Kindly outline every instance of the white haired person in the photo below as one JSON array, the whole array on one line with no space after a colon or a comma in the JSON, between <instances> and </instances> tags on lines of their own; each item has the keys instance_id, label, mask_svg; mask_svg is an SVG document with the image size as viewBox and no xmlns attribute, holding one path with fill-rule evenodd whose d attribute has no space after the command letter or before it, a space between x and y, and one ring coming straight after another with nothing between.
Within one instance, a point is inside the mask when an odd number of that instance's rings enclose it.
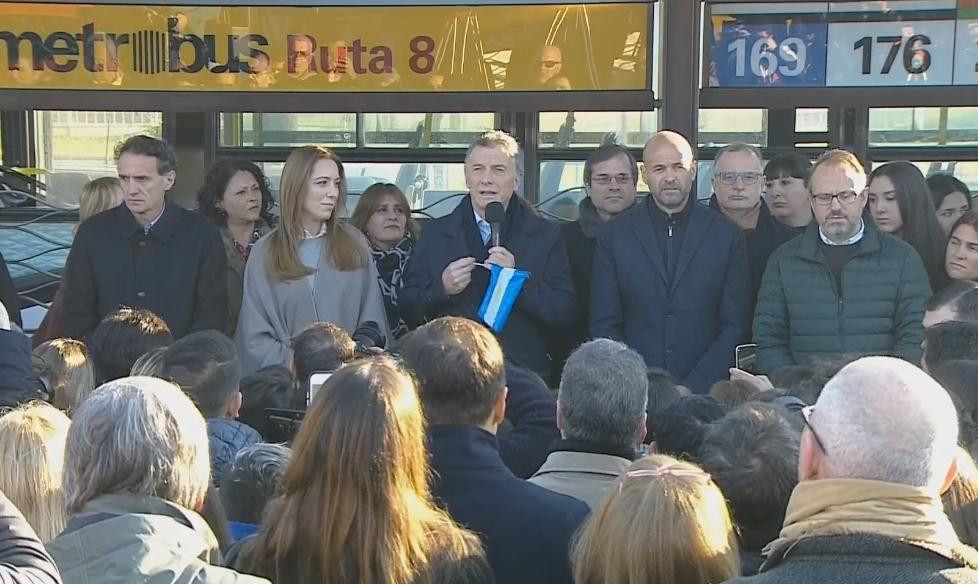
<instances>
[{"instance_id":1,"label":"white haired person","mask_svg":"<svg viewBox=\"0 0 978 584\"><path fill-rule=\"evenodd\" d=\"M267 582L212 565L221 561L216 538L200 515L210 478L206 424L190 399L171 383L150 377L126 377L102 385L77 409L69 432L64 479L69 518L65 531L48 545L66 584L84 583L115 584L150 582L157 584L202 584L208 582L251 584Z\"/></svg>"},{"instance_id":2,"label":"white haired person","mask_svg":"<svg viewBox=\"0 0 978 584\"><path fill-rule=\"evenodd\" d=\"M978 583L978 551L961 543L942 507L940 494L949 487L956 473L957 415L950 396L938 383L911 363L890 357L865 357L846 366L828 382L814 406L803 410L805 424L799 451L799 483L790 498L781 535L765 549L766 558L759 575L731 581L740 584L798 584L818 582L884 582L888 584L955 583Z\"/></svg>"}]
</instances>

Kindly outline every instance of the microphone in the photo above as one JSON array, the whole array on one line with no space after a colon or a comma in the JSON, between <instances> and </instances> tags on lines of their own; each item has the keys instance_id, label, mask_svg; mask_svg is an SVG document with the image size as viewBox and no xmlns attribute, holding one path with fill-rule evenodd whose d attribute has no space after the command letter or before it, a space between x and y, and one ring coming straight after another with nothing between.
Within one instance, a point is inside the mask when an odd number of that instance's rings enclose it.
<instances>
[{"instance_id":1,"label":"microphone","mask_svg":"<svg viewBox=\"0 0 978 584\"><path fill-rule=\"evenodd\" d=\"M485 219L490 225L491 231L491 235L490 239L492 248L500 246L500 236L501 226L505 218L505 209L500 202L494 201L487 204L485 210Z\"/></svg>"}]
</instances>

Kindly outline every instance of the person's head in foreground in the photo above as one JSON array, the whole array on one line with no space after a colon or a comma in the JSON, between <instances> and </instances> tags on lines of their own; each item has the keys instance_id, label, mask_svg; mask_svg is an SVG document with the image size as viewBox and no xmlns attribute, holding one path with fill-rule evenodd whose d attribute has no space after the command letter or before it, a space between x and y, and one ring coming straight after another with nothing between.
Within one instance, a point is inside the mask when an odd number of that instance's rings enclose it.
<instances>
[{"instance_id":1,"label":"person's head in foreground","mask_svg":"<svg viewBox=\"0 0 978 584\"><path fill-rule=\"evenodd\" d=\"M65 459L65 449L70 421L65 414L50 405L40 402L34 402L14 409L0 417L0 489L19 509L42 541L47 542L59 534L65 526L66 515L62 476Z\"/></svg>"},{"instance_id":2,"label":"person's head in foreground","mask_svg":"<svg viewBox=\"0 0 978 584\"><path fill-rule=\"evenodd\" d=\"M724 582L741 574L736 538L723 495L707 474L696 466L664 455L655 455L635 461L610 490L601 505L583 525L571 552L575 584L627 584L640 582L662 584L703 584Z\"/></svg>"},{"instance_id":3,"label":"person's head in foreground","mask_svg":"<svg viewBox=\"0 0 978 584\"><path fill-rule=\"evenodd\" d=\"M412 332L401 346L401 356L418 381L418 391L427 422L432 425L476 426L495 433L505 414L506 384L503 353L498 341L488 329L473 321L458 317L442 317L428 323Z\"/></svg>"},{"instance_id":4,"label":"person's head in foreground","mask_svg":"<svg viewBox=\"0 0 978 584\"><path fill-rule=\"evenodd\" d=\"M47 545L66 582L98 582L102 584L137 582L174 582L174 574L189 574L188 583L231 581L237 575L216 565L221 559L217 538L202 516L210 478L207 431L204 420L193 403L175 384L152 377L126 377L102 385L77 409L69 431L64 478L70 527ZM237 577L235 583L259 582L247 577Z\"/></svg>"},{"instance_id":5,"label":"person's head in foreground","mask_svg":"<svg viewBox=\"0 0 978 584\"><path fill-rule=\"evenodd\" d=\"M454 524L447 514L433 504L428 483L428 466L424 444L425 426L413 379L388 357L376 357L349 364L332 375L316 395L294 440L292 459L284 478L281 497L270 505L265 515L274 517L244 549L239 567L279 582L297 583L340 582L379 582L460 581L481 569L487 570L477 538Z\"/></svg>"},{"instance_id":6,"label":"person's head in foreground","mask_svg":"<svg viewBox=\"0 0 978 584\"><path fill-rule=\"evenodd\" d=\"M807 582L886 582L890 584L928 582L978 582L978 552L961 544L939 498L955 478L958 426L955 408L945 389L915 365L894 357L864 357L845 366L827 383L814 406L803 410L804 425L799 452L799 483L791 494L781 535L765 548L765 562L758 575L735 582L792 584Z\"/></svg>"},{"instance_id":7,"label":"person's head in foreground","mask_svg":"<svg viewBox=\"0 0 978 584\"><path fill-rule=\"evenodd\" d=\"M65 477L68 511L72 514L80 513L90 502L101 496L123 494L158 498L190 510L198 510L202 504L209 480L208 441L204 421L194 404L176 385L156 378L128 377L101 385L77 411L69 431Z\"/></svg>"}]
</instances>

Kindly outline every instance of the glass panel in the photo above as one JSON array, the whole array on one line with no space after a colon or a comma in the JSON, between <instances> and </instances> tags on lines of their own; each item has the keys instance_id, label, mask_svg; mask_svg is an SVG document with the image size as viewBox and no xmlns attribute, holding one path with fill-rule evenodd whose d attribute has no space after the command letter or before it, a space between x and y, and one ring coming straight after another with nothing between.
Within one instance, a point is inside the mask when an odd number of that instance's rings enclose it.
<instances>
[{"instance_id":1,"label":"glass panel","mask_svg":"<svg viewBox=\"0 0 978 584\"><path fill-rule=\"evenodd\" d=\"M640 147L659 129L658 117L655 111L631 111L629 112L541 112L539 119L540 134L539 141L540 147L575 148L593 148L613 137L616 142L625 146Z\"/></svg>"},{"instance_id":2,"label":"glass panel","mask_svg":"<svg viewBox=\"0 0 978 584\"><path fill-rule=\"evenodd\" d=\"M414 148L439 147L466 148L483 133L495 128L495 115L491 113L368 113L363 116L365 139L365 145L369 147L410 147Z\"/></svg>"},{"instance_id":3,"label":"glass panel","mask_svg":"<svg viewBox=\"0 0 978 584\"><path fill-rule=\"evenodd\" d=\"M934 174L941 173L951 174L966 184L971 191L973 196L978 195L978 161L912 161L913 164L919 168L924 175L928 177ZM874 169L886 163L884 162L874 161L872 165Z\"/></svg>"},{"instance_id":4,"label":"glass panel","mask_svg":"<svg viewBox=\"0 0 978 584\"><path fill-rule=\"evenodd\" d=\"M698 121L698 138L699 146L720 146L736 142L742 142L758 146L767 146L767 111L763 109L700 109Z\"/></svg>"},{"instance_id":5,"label":"glass panel","mask_svg":"<svg viewBox=\"0 0 978 584\"><path fill-rule=\"evenodd\" d=\"M145 134L157 137L162 137L162 114L158 112L104 112L82 111L34 111L38 166L42 169L40 178L49 186L48 196L63 203L77 204L80 191L85 183L100 176L115 176L117 172L114 155L115 147L126 138L138 134Z\"/></svg>"},{"instance_id":6,"label":"glass panel","mask_svg":"<svg viewBox=\"0 0 978 584\"><path fill-rule=\"evenodd\" d=\"M290 113L222 113L220 117L220 145L241 147L292 146L311 144L339 147L356 145L356 113L316 113L312 114Z\"/></svg>"},{"instance_id":7,"label":"glass panel","mask_svg":"<svg viewBox=\"0 0 978 584\"><path fill-rule=\"evenodd\" d=\"M795 111L796 122L795 123L795 131L800 133L815 132L826 132L829 130L828 123L828 108L797 108Z\"/></svg>"},{"instance_id":8,"label":"glass panel","mask_svg":"<svg viewBox=\"0 0 978 584\"><path fill-rule=\"evenodd\" d=\"M904 145L963 145L978 144L978 107L957 107L951 108L920 107L916 108L871 108L869 114L869 145L899 146Z\"/></svg>"},{"instance_id":9,"label":"glass panel","mask_svg":"<svg viewBox=\"0 0 978 584\"><path fill-rule=\"evenodd\" d=\"M462 163L433 163L419 161L415 162L383 163L344 163L344 169L347 177L348 193L347 209L344 216L349 217L355 208L361 194L369 186L378 182L387 182L395 184L404 191L416 216L438 217L449 214L463 197L458 195L467 193ZM284 163L261 163L271 185L274 197L278 200L278 190Z\"/></svg>"},{"instance_id":10,"label":"glass panel","mask_svg":"<svg viewBox=\"0 0 978 584\"><path fill-rule=\"evenodd\" d=\"M571 221L578 219L578 204L586 195L583 183L583 175L584 161L556 160L551 160L540 163L539 200L538 209L543 216ZM649 190L644 178L640 173L637 189L640 195L647 195Z\"/></svg>"}]
</instances>

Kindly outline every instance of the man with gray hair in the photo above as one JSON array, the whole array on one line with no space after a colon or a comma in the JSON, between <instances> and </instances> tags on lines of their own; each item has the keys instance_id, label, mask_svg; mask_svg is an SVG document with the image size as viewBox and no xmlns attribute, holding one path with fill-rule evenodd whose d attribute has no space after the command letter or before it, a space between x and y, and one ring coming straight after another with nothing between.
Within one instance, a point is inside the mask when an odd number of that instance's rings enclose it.
<instances>
[{"instance_id":1,"label":"man with gray hair","mask_svg":"<svg viewBox=\"0 0 978 584\"><path fill-rule=\"evenodd\" d=\"M238 541L258 532L267 503L280 494L281 484L291 456L291 450L284 445L259 443L238 451L232 463L225 471L221 481L220 495L229 523L230 532L233 540Z\"/></svg>"},{"instance_id":2,"label":"man with gray hair","mask_svg":"<svg viewBox=\"0 0 978 584\"><path fill-rule=\"evenodd\" d=\"M711 178L714 194L709 203L710 208L719 212L739 226L746 238L752 289L751 314L768 259L775 249L793 237L796 233L773 217L761 195L764 184L762 153L754 146L739 142L735 142L721 148L716 154L714 160L714 171Z\"/></svg>"},{"instance_id":3,"label":"man with gray hair","mask_svg":"<svg viewBox=\"0 0 978 584\"><path fill-rule=\"evenodd\" d=\"M68 437L64 478L69 521L64 532L47 545L66 583L128 584L136 581L160 584L200 584L211 582L251 584L268 583L263 579L242 575L216 566L221 560L216 537L199 514L210 479L207 432L204 420L190 399L175 385L155 378L130 376L103 385L89 397L75 413Z\"/></svg>"},{"instance_id":4,"label":"man with gray hair","mask_svg":"<svg viewBox=\"0 0 978 584\"><path fill-rule=\"evenodd\" d=\"M731 581L740 584L798 584L820 582L885 582L889 584L915 584L933 582L978 583L978 552L960 542L945 514L940 497L956 476L957 415L950 397L940 385L911 363L888 357L866 357L847 365L827 384L815 405L803 410L805 422L799 453L799 483L790 497L781 536L765 548L766 560L757 576Z\"/></svg>"},{"instance_id":5,"label":"man with gray hair","mask_svg":"<svg viewBox=\"0 0 978 584\"><path fill-rule=\"evenodd\" d=\"M519 146L513 137L503 131L492 131L481 136L470 147L465 157L464 172L468 193L450 215L429 221L407 267L398 303L404 320L413 328L441 316L453 315L476 319L491 278L486 263L529 272L506 323L497 333L507 359L532 370L545 379L550 377L551 358L547 350L551 334L574 321L578 308L564 245L555 226L539 216L516 192L521 179ZM497 204L503 208L502 217L493 217L486 211Z\"/></svg>"},{"instance_id":6,"label":"man with gray hair","mask_svg":"<svg viewBox=\"0 0 978 584\"><path fill-rule=\"evenodd\" d=\"M557 423L562 437L542 466L529 480L550 490L580 499L593 509L600 503L607 489L633 461L646 433L646 408L648 400L648 382L644 360L639 354L622 343L608 339L596 339L583 344L570 355L563 370L557 404Z\"/></svg>"}]
</instances>

